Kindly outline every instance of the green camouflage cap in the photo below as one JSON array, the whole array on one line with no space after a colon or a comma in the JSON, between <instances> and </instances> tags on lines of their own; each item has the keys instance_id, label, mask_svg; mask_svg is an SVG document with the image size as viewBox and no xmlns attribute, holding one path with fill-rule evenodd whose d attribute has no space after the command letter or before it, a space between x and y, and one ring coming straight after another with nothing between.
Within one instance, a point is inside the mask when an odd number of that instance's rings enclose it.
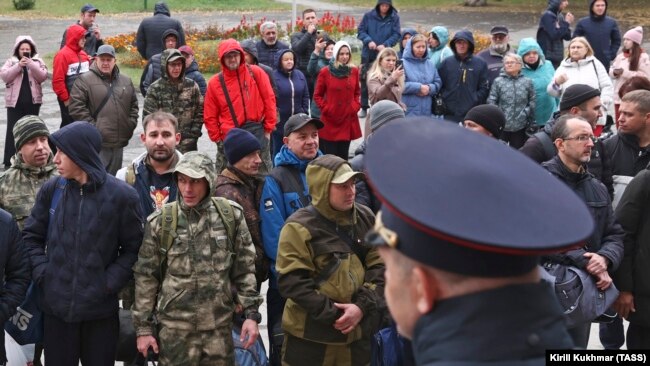
<instances>
[{"instance_id":1,"label":"green camouflage cap","mask_svg":"<svg viewBox=\"0 0 650 366\"><path fill-rule=\"evenodd\" d=\"M50 136L50 132L42 119L34 115L28 115L19 119L13 127L13 133L15 145L17 151L27 142L33 138L39 136Z\"/></svg>"},{"instance_id":2,"label":"green camouflage cap","mask_svg":"<svg viewBox=\"0 0 650 366\"><path fill-rule=\"evenodd\" d=\"M196 179L205 178L208 182L211 188L215 182L217 174L216 173L216 169L214 163L209 156L204 153L196 151L192 151L183 155L175 167L175 173L181 173L191 178Z\"/></svg>"}]
</instances>

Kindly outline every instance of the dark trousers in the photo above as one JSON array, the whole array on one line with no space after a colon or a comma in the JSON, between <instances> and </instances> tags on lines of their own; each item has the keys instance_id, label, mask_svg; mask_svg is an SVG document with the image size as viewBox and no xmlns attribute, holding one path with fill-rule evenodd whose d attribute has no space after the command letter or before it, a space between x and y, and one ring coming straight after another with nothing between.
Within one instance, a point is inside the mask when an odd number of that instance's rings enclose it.
<instances>
[{"instance_id":1,"label":"dark trousers","mask_svg":"<svg viewBox=\"0 0 650 366\"><path fill-rule=\"evenodd\" d=\"M40 110L41 104L31 104L21 105L18 102L14 108L7 108L7 125L4 152L4 157L3 162L6 168L11 165L11 159L16 153L14 136L13 135L13 129L17 121L21 118L27 115L34 115L38 116Z\"/></svg>"},{"instance_id":2,"label":"dark trousers","mask_svg":"<svg viewBox=\"0 0 650 366\"><path fill-rule=\"evenodd\" d=\"M508 142L509 146L515 149L518 149L522 147L526 141L528 137L525 133L526 129L516 131L512 132L507 131L503 131L500 139L504 141Z\"/></svg>"},{"instance_id":3,"label":"dark trousers","mask_svg":"<svg viewBox=\"0 0 650 366\"><path fill-rule=\"evenodd\" d=\"M623 321L621 317L616 317L613 322L609 323L603 323L599 324L599 336L601 343L605 349L620 349L625 341Z\"/></svg>"},{"instance_id":4,"label":"dark trousers","mask_svg":"<svg viewBox=\"0 0 650 366\"><path fill-rule=\"evenodd\" d=\"M278 290L269 287L267 294L267 305L268 327L268 334L270 346L269 355L270 366L281 366L281 352L284 335L282 328L282 317L286 299L282 298Z\"/></svg>"},{"instance_id":5,"label":"dark trousers","mask_svg":"<svg viewBox=\"0 0 650 366\"><path fill-rule=\"evenodd\" d=\"M650 328L639 326L631 322L627 331L627 349L634 350L646 350L650 349Z\"/></svg>"},{"instance_id":6,"label":"dark trousers","mask_svg":"<svg viewBox=\"0 0 650 366\"><path fill-rule=\"evenodd\" d=\"M328 141L321 138L319 141L319 147L323 154L330 154L338 156L347 161L349 159L349 155L350 141Z\"/></svg>"},{"instance_id":7,"label":"dark trousers","mask_svg":"<svg viewBox=\"0 0 650 366\"><path fill-rule=\"evenodd\" d=\"M581 324L573 328L568 329L569 334L574 342L574 346L581 349L586 349L588 344L590 334L591 326L591 322L585 324Z\"/></svg>"},{"instance_id":8,"label":"dark trousers","mask_svg":"<svg viewBox=\"0 0 650 366\"><path fill-rule=\"evenodd\" d=\"M367 74L369 69L372 65L372 61L361 65L360 74L361 104L361 109L369 109L369 95L367 85Z\"/></svg>"},{"instance_id":9,"label":"dark trousers","mask_svg":"<svg viewBox=\"0 0 650 366\"><path fill-rule=\"evenodd\" d=\"M61 117L62 122L61 123L60 128L62 128L67 125L73 122L74 122L73 118L70 116L68 108L62 101L57 99L57 100L59 104Z\"/></svg>"},{"instance_id":10,"label":"dark trousers","mask_svg":"<svg viewBox=\"0 0 650 366\"><path fill-rule=\"evenodd\" d=\"M115 314L107 318L71 323L66 322L55 316L44 314L44 344L46 364L50 366L78 366L80 361L82 365L99 366L114 366L116 347L119 330L119 319L117 309Z\"/></svg>"}]
</instances>

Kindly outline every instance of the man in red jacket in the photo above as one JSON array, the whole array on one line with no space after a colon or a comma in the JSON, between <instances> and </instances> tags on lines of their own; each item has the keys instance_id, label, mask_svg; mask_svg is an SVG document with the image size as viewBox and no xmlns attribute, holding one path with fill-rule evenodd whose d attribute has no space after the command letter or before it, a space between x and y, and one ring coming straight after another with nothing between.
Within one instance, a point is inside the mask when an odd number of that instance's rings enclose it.
<instances>
[{"instance_id":1,"label":"man in red jacket","mask_svg":"<svg viewBox=\"0 0 650 366\"><path fill-rule=\"evenodd\" d=\"M211 140L217 143L218 151L216 159L217 172L221 172L225 168L226 162L223 145L227 133L236 126L242 126L245 122L254 123L261 123L265 135L261 139L261 156L263 164L260 170L260 174L267 174L272 168L269 146L270 133L275 129L277 120L276 101L269 77L261 68L255 65L246 65L243 49L235 39L227 39L220 43L218 51L222 68L222 72L213 76L209 81L204 102L204 121ZM219 76L223 75L225 91Z\"/></svg>"}]
</instances>

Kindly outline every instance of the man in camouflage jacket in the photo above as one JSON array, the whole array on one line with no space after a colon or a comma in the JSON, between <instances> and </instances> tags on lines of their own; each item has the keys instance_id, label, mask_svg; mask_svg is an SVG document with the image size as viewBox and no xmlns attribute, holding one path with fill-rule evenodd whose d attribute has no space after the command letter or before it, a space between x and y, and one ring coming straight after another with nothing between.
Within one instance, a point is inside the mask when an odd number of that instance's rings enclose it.
<instances>
[{"instance_id":1,"label":"man in camouflage jacket","mask_svg":"<svg viewBox=\"0 0 650 366\"><path fill-rule=\"evenodd\" d=\"M155 213L149 217L139 257L134 269L136 288L136 300L133 313L138 349L144 355L150 347L156 352L160 351L160 363L167 365L234 365L234 351L231 333L233 312L237 306L243 308L246 319L242 327L241 338L245 347L252 345L259 335L258 324L261 317L257 311L262 299L256 289L254 270L255 252L241 206L229 200L234 212L236 232L233 238L228 238L226 226L211 198L216 175L214 164L204 153L188 152L178 163L174 174L178 184L178 214L173 243L166 253L166 268L161 279L163 213ZM154 337L154 314L158 322L158 343ZM235 291L231 293L231 286L235 286Z\"/></svg>"},{"instance_id":2,"label":"man in camouflage jacket","mask_svg":"<svg viewBox=\"0 0 650 366\"><path fill-rule=\"evenodd\" d=\"M143 108L143 119L149 114L159 110L173 114L178 120L181 139L178 149L183 153L197 150L197 140L202 135L201 131L203 123L203 99L198 85L191 79L185 77L185 59L177 49L168 49L162 52L161 63L161 78L155 81L148 89Z\"/></svg>"},{"instance_id":3,"label":"man in camouflage jacket","mask_svg":"<svg viewBox=\"0 0 650 366\"><path fill-rule=\"evenodd\" d=\"M58 175L56 168L52 161L53 157L48 142L49 132L45 124L38 116L29 115L19 119L13 129L17 154L12 158L12 166L0 176L0 207L12 214L21 230L24 226L24 221L30 214L31 209L34 205L37 192L50 177Z\"/></svg>"}]
</instances>

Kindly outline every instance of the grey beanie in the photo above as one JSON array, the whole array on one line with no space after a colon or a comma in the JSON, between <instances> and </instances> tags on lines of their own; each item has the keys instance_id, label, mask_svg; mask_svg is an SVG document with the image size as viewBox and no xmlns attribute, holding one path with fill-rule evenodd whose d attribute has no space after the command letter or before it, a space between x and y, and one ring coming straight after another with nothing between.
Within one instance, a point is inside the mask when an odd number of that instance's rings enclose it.
<instances>
[{"instance_id":1,"label":"grey beanie","mask_svg":"<svg viewBox=\"0 0 650 366\"><path fill-rule=\"evenodd\" d=\"M372 105L372 106L369 110L369 116L371 132L375 132L381 126L388 122L396 119L405 117L404 111L400 105L392 101L388 100L382 100Z\"/></svg>"}]
</instances>

